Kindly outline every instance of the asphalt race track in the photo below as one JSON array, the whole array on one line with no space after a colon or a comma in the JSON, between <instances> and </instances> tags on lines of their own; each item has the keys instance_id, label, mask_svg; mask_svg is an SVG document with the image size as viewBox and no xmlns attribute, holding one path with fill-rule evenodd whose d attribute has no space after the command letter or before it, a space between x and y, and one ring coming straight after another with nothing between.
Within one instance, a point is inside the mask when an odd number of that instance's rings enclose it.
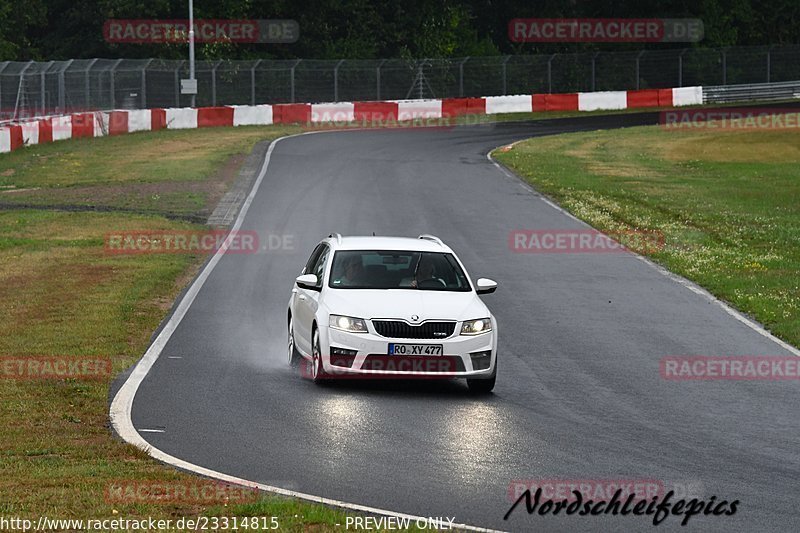
<instances>
[{"instance_id":1,"label":"asphalt race track","mask_svg":"<svg viewBox=\"0 0 800 533\"><path fill-rule=\"evenodd\" d=\"M457 128L332 132L286 138L275 145L268 171L240 229L291 236L294 249L223 256L136 394L131 415L135 428L164 430L141 435L156 448L197 465L269 485L419 516L449 516L461 523L503 530L643 530L652 528L652 516L528 516L522 505L504 522L512 479L596 479L659 480L679 486L702 487L702 496L741 501L735 516L694 516L685 530L784 531L800 527L797 492L800 469L800 398L797 381L666 381L659 376L659 360L666 355L792 355L787 350L734 317L714 302L630 254L518 254L508 248L508 234L514 229L567 229L584 227L486 159L488 150L520 138L564 132L656 123L657 112ZM499 321L499 374L494 396L470 397L463 382L351 382L319 387L297 375L286 363L286 306L293 282L317 242L333 231L344 234L437 235L456 250L474 279L484 275L500 282L497 293L483 297ZM679 517L668 517L659 530L681 529Z\"/></svg>"}]
</instances>

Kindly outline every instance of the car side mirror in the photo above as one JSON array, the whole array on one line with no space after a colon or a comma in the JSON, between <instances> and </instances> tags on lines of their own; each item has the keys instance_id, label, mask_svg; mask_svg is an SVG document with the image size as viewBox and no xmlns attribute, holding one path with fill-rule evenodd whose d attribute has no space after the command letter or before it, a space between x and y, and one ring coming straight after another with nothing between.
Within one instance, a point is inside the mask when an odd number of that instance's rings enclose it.
<instances>
[{"instance_id":1,"label":"car side mirror","mask_svg":"<svg viewBox=\"0 0 800 533\"><path fill-rule=\"evenodd\" d=\"M477 294L489 294L495 292L497 288L498 284L493 280L486 278L479 278L476 283L476 290Z\"/></svg>"},{"instance_id":2,"label":"car side mirror","mask_svg":"<svg viewBox=\"0 0 800 533\"><path fill-rule=\"evenodd\" d=\"M296 283L298 287L305 289L318 291L321 289L317 285L318 280L316 275L312 274L304 274L296 278Z\"/></svg>"}]
</instances>

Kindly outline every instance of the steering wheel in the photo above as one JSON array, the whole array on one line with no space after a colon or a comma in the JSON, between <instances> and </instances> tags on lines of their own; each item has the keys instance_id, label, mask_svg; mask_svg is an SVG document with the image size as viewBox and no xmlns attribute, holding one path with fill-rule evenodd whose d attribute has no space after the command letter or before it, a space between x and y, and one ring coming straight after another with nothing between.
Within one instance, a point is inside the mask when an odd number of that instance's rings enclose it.
<instances>
[{"instance_id":1,"label":"steering wheel","mask_svg":"<svg viewBox=\"0 0 800 533\"><path fill-rule=\"evenodd\" d=\"M431 278L417 282L417 288L423 289L427 288L432 289L446 288L447 286L443 279L437 278Z\"/></svg>"}]
</instances>

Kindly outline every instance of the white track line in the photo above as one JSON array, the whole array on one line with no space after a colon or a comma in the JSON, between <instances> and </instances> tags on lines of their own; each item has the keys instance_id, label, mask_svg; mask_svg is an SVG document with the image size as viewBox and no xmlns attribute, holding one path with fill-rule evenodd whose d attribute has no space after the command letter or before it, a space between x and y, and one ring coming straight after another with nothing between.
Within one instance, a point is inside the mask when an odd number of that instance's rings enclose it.
<instances>
[{"instance_id":1,"label":"white track line","mask_svg":"<svg viewBox=\"0 0 800 533\"><path fill-rule=\"evenodd\" d=\"M124 441L145 451L153 458L181 469L233 484L354 511L376 515L389 516L413 520L425 520L426 517L412 515L331 499L267 485L229 475L200 466L170 455L149 444L134 427L131 417L133 401L139 387L182 320L209 276L230 245L227 239L212 257L191 285L179 303L171 317L135 367L112 401L110 409L110 419L115 430ZM295 136L330 132L329 131L309 132L278 138L270 144L257 179L244 203L230 232L238 231L266 173L274 147L281 141ZM453 524L454 528L473 531L498 531L464 524Z\"/></svg>"},{"instance_id":2,"label":"white track line","mask_svg":"<svg viewBox=\"0 0 800 533\"><path fill-rule=\"evenodd\" d=\"M639 254L629 250L636 258L665 276L707 300L715 304L732 317L764 337L774 342L796 356L800 357L800 349L795 347L776 337L760 324L752 320L737 310L733 308L693 282L668 270L662 266ZM521 178L496 161L492 156L493 149L486 154L487 159L505 175L516 180L527 190L533 193L543 202L574 220L587 227L592 227L585 222L543 196Z\"/></svg>"},{"instance_id":3,"label":"white track line","mask_svg":"<svg viewBox=\"0 0 800 533\"><path fill-rule=\"evenodd\" d=\"M110 409L110 419L115 430L123 440L146 451L153 458L181 469L230 483L282 495L359 512L417 520L426 518L322 497L258 483L205 468L172 456L149 444L134 427L131 418L132 405L136 392L188 310L207 279L229 246L227 240L214 255L191 285L162 330L132 371L113 399ZM634 253L637 258L662 274L722 308L729 315L799 357L800 350L777 338L761 326L690 281L669 271L646 258ZM279 138L272 142L268 149L257 179L243 205L231 231L238 231L266 173L274 147L282 140L300 135L335 132L331 131L313 131ZM520 178L495 161L489 151L485 157L504 174L517 180L525 189L538 195L541 201L585 226L589 225L541 195ZM463 524L454 524L456 528L474 531L496 531Z\"/></svg>"}]
</instances>

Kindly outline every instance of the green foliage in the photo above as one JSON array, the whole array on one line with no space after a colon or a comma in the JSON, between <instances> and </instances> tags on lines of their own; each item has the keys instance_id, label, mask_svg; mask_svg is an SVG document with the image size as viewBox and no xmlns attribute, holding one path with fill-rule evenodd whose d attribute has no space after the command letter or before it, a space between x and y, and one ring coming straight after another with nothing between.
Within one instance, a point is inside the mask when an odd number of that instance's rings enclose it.
<instances>
[{"instance_id":1,"label":"green foliage","mask_svg":"<svg viewBox=\"0 0 800 533\"><path fill-rule=\"evenodd\" d=\"M25 7L21 9L19 4L11 0L0 0L0 60L29 58L36 45L35 33L44 26L44 14L46 10L43 0L31 0L26 3Z\"/></svg>"},{"instance_id":2,"label":"green foliage","mask_svg":"<svg viewBox=\"0 0 800 533\"><path fill-rule=\"evenodd\" d=\"M301 40L291 44L261 44L227 43L198 46L197 59L305 58L309 59L478 56L515 53L542 53L640 49L641 43L512 43L507 36L508 23L513 18L546 17L644 17L699 18L704 22L706 39L697 45L671 44L651 44L649 48L696 46L724 46L798 43L800 39L800 2L794 0L618 0L613 3L579 2L572 0L508 0L501 2L489 0L407 0L400 2L373 0L310 0L303 2L283 0L196 0L195 18L294 19L300 24ZM183 58L186 54L186 44L107 44L102 35L103 22L109 18L148 19L188 19L187 0L0 0L0 60L57 59L97 57L140 57Z\"/></svg>"}]
</instances>

